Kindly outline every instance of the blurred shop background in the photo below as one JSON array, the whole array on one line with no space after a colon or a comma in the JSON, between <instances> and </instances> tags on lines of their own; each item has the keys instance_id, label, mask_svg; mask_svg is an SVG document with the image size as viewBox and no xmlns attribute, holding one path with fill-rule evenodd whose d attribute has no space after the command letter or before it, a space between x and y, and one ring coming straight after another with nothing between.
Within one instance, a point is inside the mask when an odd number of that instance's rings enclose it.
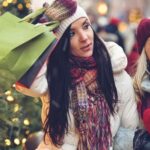
<instances>
[{"instance_id":1,"label":"blurred shop background","mask_svg":"<svg viewBox=\"0 0 150 150\"><path fill-rule=\"evenodd\" d=\"M126 69L131 76L135 74L134 73L136 68L136 62L139 56L136 46L136 41L135 37L137 24L144 17L150 17L150 9L148 8L150 5L150 0L89 0L78 0L81 6L83 6L91 20L92 26L97 33L102 38L107 41L113 41L119 44L123 49L127 56L128 60L128 65ZM7 89L7 80L6 83L6 87L0 87L0 150L22 150L24 146L24 150L33 150L39 142L43 135L41 131L42 130L41 123L40 115L41 107L41 103L39 99L34 99L30 97L25 96L15 91L14 84L11 89ZM0 15L8 11L21 18L25 16L31 12L31 0L0 0ZM1 79L0 77L0 82L5 82ZM38 5L38 0L36 1L37 5Z\"/></svg>"}]
</instances>

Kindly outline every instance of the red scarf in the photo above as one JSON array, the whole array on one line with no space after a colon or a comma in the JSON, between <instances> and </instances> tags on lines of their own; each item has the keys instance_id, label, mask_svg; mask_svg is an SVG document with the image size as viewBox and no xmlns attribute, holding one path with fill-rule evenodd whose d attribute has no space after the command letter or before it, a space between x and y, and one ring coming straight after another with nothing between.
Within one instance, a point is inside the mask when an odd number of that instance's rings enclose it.
<instances>
[{"instance_id":1,"label":"red scarf","mask_svg":"<svg viewBox=\"0 0 150 150\"><path fill-rule=\"evenodd\" d=\"M109 107L105 98L100 88L97 83L97 78L96 63L93 57L83 58L73 56L72 55L70 59L71 67L71 71L70 69L72 80L72 86L70 94L71 95L70 106L70 107L73 111L74 116L75 118L76 128L78 129L80 136L78 147L78 150L108 150L109 148L112 144L112 139L110 125L110 112Z\"/></svg>"}]
</instances>

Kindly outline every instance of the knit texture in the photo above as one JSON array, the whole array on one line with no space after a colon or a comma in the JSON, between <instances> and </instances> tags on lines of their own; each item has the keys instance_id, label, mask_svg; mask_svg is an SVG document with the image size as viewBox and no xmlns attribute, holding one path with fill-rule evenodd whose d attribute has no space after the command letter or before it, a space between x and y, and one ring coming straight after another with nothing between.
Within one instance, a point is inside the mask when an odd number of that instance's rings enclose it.
<instances>
[{"instance_id":1,"label":"knit texture","mask_svg":"<svg viewBox=\"0 0 150 150\"><path fill-rule=\"evenodd\" d=\"M138 26L137 31L137 41L139 53L141 53L142 49L143 49L146 42L148 38L149 36L150 38L150 19L146 18L145 18L141 20Z\"/></svg>"},{"instance_id":2,"label":"knit texture","mask_svg":"<svg viewBox=\"0 0 150 150\"><path fill-rule=\"evenodd\" d=\"M86 13L83 8L78 5L77 6L77 1L75 0L53 0L55 1L51 4L47 3L44 4L45 9L46 7L46 11L45 13L49 18L50 19L56 21L60 21L60 25L59 26L55 32L56 36L59 38L61 37L67 28L69 26L75 21L78 19L83 17L88 18L87 14Z\"/></svg>"},{"instance_id":3,"label":"knit texture","mask_svg":"<svg viewBox=\"0 0 150 150\"><path fill-rule=\"evenodd\" d=\"M111 133L109 115L110 117L110 111L107 103L105 98L96 81L97 77L96 64L93 58L93 57L86 58L82 58L73 56L70 58L71 68L71 73L72 81L71 94L70 107L73 111L74 116L75 120L75 125L79 132L79 137L78 150L108 150L111 145L111 140L112 138Z\"/></svg>"}]
</instances>

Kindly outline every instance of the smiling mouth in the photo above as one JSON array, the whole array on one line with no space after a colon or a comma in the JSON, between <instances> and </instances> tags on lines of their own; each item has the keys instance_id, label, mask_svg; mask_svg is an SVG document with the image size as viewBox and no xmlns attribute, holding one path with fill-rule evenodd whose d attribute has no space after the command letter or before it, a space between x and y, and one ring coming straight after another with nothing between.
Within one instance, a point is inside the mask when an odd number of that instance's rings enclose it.
<instances>
[{"instance_id":1,"label":"smiling mouth","mask_svg":"<svg viewBox=\"0 0 150 150\"><path fill-rule=\"evenodd\" d=\"M86 50L84 51L90 50L92 43L89 44L81 48L81 50Z\"/></svg>"}]
</instances>

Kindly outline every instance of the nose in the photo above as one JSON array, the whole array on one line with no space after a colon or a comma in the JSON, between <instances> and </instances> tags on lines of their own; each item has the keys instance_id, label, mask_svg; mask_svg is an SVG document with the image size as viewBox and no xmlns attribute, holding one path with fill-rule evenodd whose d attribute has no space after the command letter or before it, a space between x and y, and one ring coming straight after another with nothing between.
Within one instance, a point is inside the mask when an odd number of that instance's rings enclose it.
<instances>
[{"instance_id":1,"label":"nose","mask_svg":"<svg viewBox=\"0 0 150 150\"><path fill-rule=\"evenodd\" d=\"M84 31L80 31L79 34L79 40L82 42L86 41L88 38L87 33Z\"/></svg>"}]
</instances>

